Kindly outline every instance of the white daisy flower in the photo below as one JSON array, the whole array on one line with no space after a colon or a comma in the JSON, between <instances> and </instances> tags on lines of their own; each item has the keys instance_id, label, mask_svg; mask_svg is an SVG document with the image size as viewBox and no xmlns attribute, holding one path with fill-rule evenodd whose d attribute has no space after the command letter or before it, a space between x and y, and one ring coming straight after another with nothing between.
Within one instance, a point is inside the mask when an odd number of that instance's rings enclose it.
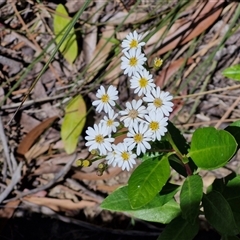
<instances>
[{"instance_id":1,"label":"white daisy flower","mask_svg":"<svg viewBox=\"0 0 240 240\"><path fill-rule=\"evenodd\" d=\"M123 171L124 170L126 169L127 171L131 170L129 169L134 167L132 166L137 163L136 162L135 160L137 156L131 151L128 150L128 146L124 143L118 143L115 150L116 154L115 160L118 165L118 167L121 167Z\"/></svg>"},{"instance_id":2,"label":"white daisy flower","mask_svg":"<svg viewBox=\"0 0 240 240\"><path fill-rule=\"evenodd\" d=\"M173 109L173 104L171 101L173 97L171 96L169 92L165 92L160 90L160 87L156 87L151 90L151 92L147 92L143 98L144 101L149 103L148 104L147 110L150 111L158 111L162 112L165 116L169 116Z\"/></svg>"},{"instance_id":3,"label":"white daisy flower","mask_svg":"<svg viewBox=\"0 0 240 240\"><path fill-rule=\"evenodd\" d=\"M95 149L99 150L101 156L102 155L106 155L107 153L107 151L111 151L112 149L112 144L111 144L114 140L114 138L106 137L108 134L108 132L106 126L94 124L94 127L88 127L88 129L86 131L87 136L84 138L88 141L85 145L89 147L89 151L95 150Z\"/></svg>"},{"instance_id":4,"label":"white daisy flower","mask_svg":"<svg viewBox=\"0 0 240 240\"><path fill-rule=\"evenodd\" d=\"M107 93L103 86L100 86L100 89L98 89L96 96L100 99L98 100L93 101L92 105L95 106L97 106L96 111L99 112L101 112L103 108L106 114L107 113L108 113L112 106L115 106L115 102L114 101L118 99L118 92L115 86L110 85L107 91Z\"/></svg>"},{"instance_id":5,"label":"white daisy flower","mask_svg":"<svg viewBox=\"0 0 240 240\"><path fill-rule=\"evenodd\" d=\"M124 53L129 50L133 49L135 50L139 48L140 48L145 45L145 42L141 42L142 36L143 35L138 34L135 30L132 34L131 31L126 37L126 39L124 39L121 45L123 49L123 53Z\"/></svg>"},{"instance_id":6,"label":"white daisy flower","mask_svg":"<svg viewBox=\"0 0 240 240\"><path fill-rule=\"evenodd\" d=\"M137 101L135 99L131 101L133 102L127 102L126 105L126 109L122 111L121 111L118 113L124 117L120 117L120 121L123 121L125 127L131 127L135 125L139 122L145 121L144 120L144 115L148 113L145 106L142 105L143 101L141 99Z\"/></svg>"},{"instance_id":7,"label":"white daisy flower","mask_svg":"<svg viewBox=\"0 0 240 240\"><path fill-rule=\"evenodd\" d=\"M146 151L146 149L151 149L151 145L148 142L152 140L152 133L149 131L148 126L147 124L142 122L142 123L134 125L133 128L129 128L129 132L127 134L127 138L124 139L124 141L128 147L129 150L132 150L135 146L137 147L136 151L137 155L140 155L142 153L140 152L145 153Z\"/></svg>"},{"instance_id":8,"label":"white daisy flower","mask_svg":"<svg viewBox=\"0 0 240 240\"><path fill-rule=\"evenodd\" d=\"M131 85L130 87L135 89L134 92L135 94L138 93L138 96L142 96L140 95L145 94L149 91L156 86L153 82L153 79L151 74L145 69L142 71L136 72L130 80Z\"/></svg>"},{"instance_id":9,"label":"white daisy flower","mask_svg":"<svg viewBox=\"0 0 240 240\"><path fill-rule=\"evenodd\" d=\"M133 75L137 72L144 69L143 65L147 59L143 53L142 54L140 49L134 50L136 49L132 49L128 52L125 52L125 56L121 57L122 62L121 65L121 69L125 70L124 71L124 74L128 74L128 76L132 76Z\"/></svg>"},{"instance_id":10,"label":"white daisy flower","mask_svg":"<svg viewBox=\"0 0 240 240\"><path fill-rule=\"evenodd\" d=\"M167 131L166 125L167 127L168 123L168 118L163 116L163 113L159 111L155 112L153 111L148 114L150 115L145 115L145 119L147 120L148 127L152 134L152 141L155 141L156 139L160 141L162 136L164 136Z\"/></svg>"},{"instance_id":11,"label":"white daisy flower","mask_svg":"<svg viewBox=\"0 0 240 240\"><path fill-rule=\"evenodd\" d=\"M112 132L116 132L117 131L117 127L121 124L118 122L114 121L118 116L117 112L116 114L112 109L109 109L108 114L108 118L107 116L103 116L105 117L99 122L102 124L107 127L108 134L110 135Z\"/></svg>"},{"instance_id":12,"label":"white daisy flower","mask_svg":"<svg viewBox=\"0 0 240 240\"><path fill-rule=\"evenodd\" d=\"M112 144L112 148L113 150L107 153L107 154L106 158L108 165L112 164L114 168L117 164L116 159L116 153L115 148L116 150L116 145L114 144Z\"/></svg>"}]
</instances>

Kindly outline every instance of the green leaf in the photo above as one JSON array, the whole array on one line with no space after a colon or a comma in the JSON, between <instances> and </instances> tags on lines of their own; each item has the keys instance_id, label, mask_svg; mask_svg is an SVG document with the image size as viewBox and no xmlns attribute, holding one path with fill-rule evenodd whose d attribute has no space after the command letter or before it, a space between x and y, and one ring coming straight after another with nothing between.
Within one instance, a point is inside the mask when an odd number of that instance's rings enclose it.
<instances>
[{"instance_id":1,"label":"green leaf","mask_svg":"<svg viewBox=\"0 0 240 240\"><path fill-rule=\"evenodd\" d=\"M237 176L228 182L223 192L223 196L225 197L231 208L235 219L236 224L238 227L239 233L240 231L240 193L240 175L237 175Z\"/></svg>"},{"instance_id":2,"label":"green leaf","mask_svg":"<svg viewBox=\"0 0 240 240\"><path fill-rule=\"evenodd\" d=\"M231 173L223 178L217 179L217 177L209 187L208 186L207 193L208 193L212 191L216 191L221 193L222 194L224 190L225 189L228 182L235 177L236 177L236 173L235 172L231 172Z\"/></svg>"},{"instance_id":3,"label":"green leaf","mask_svg":"<svg viewBox=\"0 0 240 240\"><path fill-rule=\"evenodd\" d=\"M121 187L116 190L104 199L102 203L101 204L101 208L108 210L115 211L128 211L132 210L128 197L128 186L123 186L125 187Z\"/></svg>"},{"instance_id":4,"label":"green leaf","mask_svg":"<svg viewBox=\"0 0 240 240\"><path fill-rule=\"evenodd\" d=\"M163 231L158 238L158 240L192 240L196 234L197 234L199 229L199 225L198 221L193 222L192 224L185 220L180 217L174 219L171 223L167 225L165 229Z\"/></svg>"},{"instance_id":5,"label":"green leaf","mask_svg":"<svg viewBox=\"0 0 240 240\"><path fill-rule=\"evenodd\" d=\"M86 106L84 101L81 95L79 95L72 99L66 107L65 112L65 114L61 128L61 137L64 144L64 147L67 153L70 154L74 152L76 148L78 141L78 139L81 134L86 121Z\"/></svg>"},{"instance_id":6,"label":"green leaf","mask_svg":"<svg viewBox=\"0 0 240 240\"><path fill-rule=\"evenodd\" d=\"M198 175L191 175L193 176L188 176L182 186L181 192L180 195L180 205L182 212L182 217L191 223L195 221L199 213L199 206L202 198L203 192L203 185L202 178Z\"/></svg>"},{"instance_id":7,"label":"green leaf","mask_svg":"<svg viewBox=\"0 0 240 240\"><path fill-rule=\"evenodd\" d=\"M143 207L139 209L133 209L130 204L128 196L128 186L126 186L118 189L108 196L101 204L101 208L113 211L117 211L126 212L137 218L148 221L157 222L165 224L168 223L173 219L179 215L181 211L179 206L173 199L169 199L169 201L165 203L166 197L158 195L153 198L150 202Z\"/></svg>"},{"instance_id":8,"label":"green leaf","mask_svg":"<svg viewBox=\"0 0 240 240\"><path fill-rule=\"evenodd\" d=\"M167 182L166 185L165 184L160 192L160 196L163 203L163 205L172 199L177 192L179 191L180 187L179 185L174 184Z\"/></svg>"},{"instance_id":9,"label":"green leaf","mask_svg":"<svg viewBox=\"0 0 240 240\"><path fill-rule=\"evenodd\" d=\"M167 127L168 128L168 132L169 132L173 141L176 145L179 150L182 154L187 154L188 152L189 146L186 140L179 130L179 129L174 126L172 122L171 124L170 120Z\"/></svg>"},{"instance_id":10,"label":"green leaf","mask_svg":"<svg viewBox=\"0 0 240 240\"><path fill-rule=\"evenodd\" d=\"M180 215L181 211L179 206L176 202L175 200L171 199L171 200L162 206L157 206L154 208L150 208L138 209L134 211L129 211L130 214L135 217L146 221L156 222L164 224L168 224L170 222L175 218Z\"/></svg>"},{"instance_id":11,"label":"green leaf","mask_svg":"<svg viewBox=\"0 0 240 240\"><path fill-rule=\"evenodd\" d=\"M185 169L184 165L180 159L175 155L170 155L169 158L169 163L170 165L176 172L185 177L189 176L188 175L186 171L186 167Z\"/></svg>"},{"instance_id":12,"label":"green leaf","mask_svg":"<svg viewBox=\"0 0 240 240\"><path fill-rule=\"evenodd\" d=\"M142 161L151 160L157 158L155 159L159 159L165 154L161 152L146 152L141 158Z\"/></svg>"},{"instance_id":13,"label":"green leaf","mask_svg":"<svg viewBox=\"0 0 240 240\"><path fill-rule=\"evenodd\" d=\"M65 34L67 28L71 21L71 20L65 8L62 4L59 4L56 9L56 13L54 14L53 23L53 27L54 33L56 36L56 43L58 44L62 38L66 38L65 39L59 49L62 54L67 61L71 64L73 63L77 56L78 52L78 48L75 31L73 27L68 35Z\"/></svg>"},{"instance_id":14,"label":"green leaf","mask_svg":"<svg viewBox=\"0 0 240 240\"><path fill-rule=\"evenodd\" d=\"M176 128L172 122L169 122L168 125L168 132L170 135L172 139L172 140L178 149L183 155L187 155L188 153L189 145L187 141L179 130L180 129ZM182 165L182 160L179 159L175 156L177 155L173 155L169 156L169 162L171 166L174 170L180 174L185 177L187 177L187 173L185 168L183 164ZM191 169L193 173L197 168L193 161L190 158L188 164Z\"/></svg>"},{"instance_id":15,"label":"green leaf","mask_svg":"<svg viewBox=\"0 0 240 240\"><path fill-rule=\"evenodd\" d=\"M239 238L235 236L222 236L221 240L239 240L240 238Z\"/></svg>"},{"instance_id":16,"label":"green leaf","mask_svg":"<svg viewBox=\"0 0 240 240\"><path fill-rule=\"evenodd\" d=\"M239 198L240 201L240 175L237 175L236 177L230 180L227 184L226 188L224 190L223 195L227 200L231 200L234 199Z\"/></svg>"},{"instance_id":17,"label":"green leaf","mask_svg":"<svg viewBox=\"0 0 240 240\"><path fill-rule=\"evenodd\" d=\"M240 80L240 64L236 65L235 65L228 68L223 71L223 75L226 77L236 80Z\"/></svg>"},{"instance_id":18,"label":"green leaf","mask_svg":"<svg viewBox=\"0 0 240 240\"><path fill-rule=\"evenodd\" d=\"M207 169L209 170L218 168L224 166L231 158L235 152L237 147L237 143L232 135L226 131L222 130L217 130L212 127L208 127L204 128L200 128L195 131L192 138L191 147L188 156L190 156L198 167L203 169Z\"/></svg>"},{"instance_id":19,"label":"green leaf","mask_svg":"<svg viewBox=\"0 0 240 240\"><path fill-rule=\"evenodd\" d=\"M224 179L223 178L219 179L215 178L217 179L214 179L213 183L207 188L207 193L211 192L212 191L216 191L220 193L222 193L225 188L226 187L224 183Z\"/></svg>"},{"instance_id":20,"label":"green leaf","mask_svg":"<svg viewBox=\"0 0 240 240\"><path fill-rule=\"evenodd\" d=\"M206 218L209 222L216 230L222 234L231 235L235 235L239 232L238 231L231 208L226 199L219 192L213 191L208 194L203 196L203 200L202 201L204 209L205 216Z\"/></svg>"},{"instance_id":21,"label":"green leaf","mask_svg":"<svg viewBox=\"0 0 240 240\"><path fill-rule=\"evenodd\" d=\"M240 120L239 120L237 121L236 121L232 123L227 127L224 129L227 131L234 137L238 145L238 150L240 147Z\"/></svg>"},{"instance_id":22,"label":"green leaf","mask_svg":"<svg viewBox=\"0 0 240 240\"><path fill-rule=\"evenodd\" d=\"M135 208L139 208L151 201L161 190L166 183L170 175L170 167L167 156L163 156L160 160L156 159L152 160L145 160L142 164L138 166L132 174L128 182L129 187L128 190L128 194L131 206L135 209Z\"/></svg>"}]
</instances>

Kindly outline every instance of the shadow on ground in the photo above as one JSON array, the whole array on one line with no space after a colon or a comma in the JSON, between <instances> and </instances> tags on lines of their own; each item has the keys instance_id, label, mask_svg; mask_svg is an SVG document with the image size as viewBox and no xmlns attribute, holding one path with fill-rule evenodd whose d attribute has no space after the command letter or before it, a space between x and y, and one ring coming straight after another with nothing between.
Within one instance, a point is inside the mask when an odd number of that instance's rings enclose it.
<instances>
[{"instance_id":1,"label":"shadow on ground","mask_svg":"<svg viewBox=\"0 0 240 240\"><path fill-rule=\"evenodd\" d=\"M85 239L102 240L113 239L120 240L124 239L125 240L149 240L155 240L161 232L163 228L161 227L153 229L149 228L145 225L140 222L136 222L134 226L130 224L127 229L114 229L109 226L105 227L97 226L96 224L96 229L93 229L94 225L90 224L89 227L85 227L76 225L71 223L66 223L59 220L37 214L31 214L30 216L23 218L14 218L9 220L2 231L0 233L0 239L3 240L45 240L69 240ZM201 231L193 240L220 240L220 236L216 232L212 231ZM3 220L1 218L1 223Z\"/></svg>"}]
</instances>

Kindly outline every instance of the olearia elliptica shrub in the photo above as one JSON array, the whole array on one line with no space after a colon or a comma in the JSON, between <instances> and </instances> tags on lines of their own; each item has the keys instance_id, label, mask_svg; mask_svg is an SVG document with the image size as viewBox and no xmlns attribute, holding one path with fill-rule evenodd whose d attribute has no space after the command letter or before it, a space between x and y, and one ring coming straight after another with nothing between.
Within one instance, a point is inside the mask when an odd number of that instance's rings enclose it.
<instances>
[{"instance_id":1,"label":"olearia elliptica shrub","mask_svg":"<svg viewBox=\"0 0 240 240\"><path fill-rule=\"evenodd\" d=\"M172 96L169 92L163 91L160 87L155 85L153 76L149 71L146 57L142 49L146 43L142 41L142 36L135 31L128 34L122 42L121 68L124 74L128 76L130 85L136 97L123 106L119 103L118 91L116 87L111 85L107 87L100 86L96 94L97 99L91 104L96 108L96 112L104 112L104 117L96 124L86 130L86 145L93 156L91 160L84 160L82 166L89 166L91 161L106 160L99 164L98 174L102 174L106 170L108 165L116 166L128 171L133 168L137 160L140 163L133 172L130 177L127 185L116 190L107 197L100 206L104 209L128 213L132 216L143 220L163 223L167 225L163 232L159 235L159 239L184 240L193 239L199 230L199 216L203 215L212 227L222 235L224 239L240 239L236 237L240 232L240 176L233 171L223 178L217 179L204 190L201 170L213 170L224 166L236 155L240 138L240 121L236 121L223 130L218 130L212 127L197 128L194 132L190 143L184 138L179 129L174 126L168 119L173 109ZM182 184L178 185L172 182L172 176L175 170L184 180ZM161 67L162 59L156 58L153 65L155 69ZM122 141L116 143L116 137L125 134Z\"/></svg>"}]
</instances>

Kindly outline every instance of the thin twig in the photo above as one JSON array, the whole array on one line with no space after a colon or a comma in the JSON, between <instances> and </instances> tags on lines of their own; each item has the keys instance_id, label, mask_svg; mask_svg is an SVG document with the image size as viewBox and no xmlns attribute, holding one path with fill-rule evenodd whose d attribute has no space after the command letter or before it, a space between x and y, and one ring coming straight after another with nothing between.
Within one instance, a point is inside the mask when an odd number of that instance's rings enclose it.
<instances>
[{"instance_id":1,"label":"thin twig","mask_svg":"<svg viewBox=\"0 0 240 240\"><path fill-rule=\"evenodd\" d=\"M65 94L62 94L58 95L51 97L42 98L34 100L31 100L25 101L22 105L21 102L12 104L6 105L1 106L1 109L5 110L7 109L11 109L19 107L21 104L23 108L24 107L32 105L36 103L40 103L54 100L65 97Z\"/></svg>"},{"instance_id":2,"label":"thin twig","mask_svg":"<svg viewBox=\"0 0 240 240\"><path fill-rule=\"evenodd\" d=\"M240 88L240 84L236 85L223 88L220 88L212 90L201 92L193 94L178 96L174 97L174 99L178 99L191 98L205 95L209 94L223 91L227 91L231 90L238 89Z\"/></svg>"},{"instance_id":3,"label":"thin twig","mask_svg":"<svg viewBox=\"0 0 240 240\"><path fill-rule=\"evenodd\" d=\"M1 192L0 199L0 203L2 203L2 202L9 194L15 186L19 181L21 178L21 171L23 163L22 161L21 161L18 166L16 170L12 176L11 182L10 183L2 193Z\"/></svg>"},{"instance_id":4,"label":"thin twig","mask_svg":"<svg viewBox=\"0 0 240 240\"><path fill-rule=\"evenodd\" d=\"M208 125L208 126L212 124L216 123L220 120L219 119L217 120L213 120L202 122L198 122L183 124L176 124L176 127L181 128L197 127L200 126L204 125ZM221 122L227 122L225 123L234 122L238 120L239 120L239 118L235 118L233 119L226 119L223 121Z\"/></svg>"},{"instance_id":5,"label":"thin twig","mask_svg":"<svg viewBox=\"0 0 240 240\"><path fill-rule=\"evenodd\" d=\"M77 158L77 154L75 153L72 160L68 162L60 172L56 174L54 178L51 181L44 185L37 188L33 189L29 191L20 193L17 197L12 198L5 201L3 202L5 203L11 201L17 200L25 196L34 194L38 192L42 191L48 188L49 188L57 182L60 178L64 177L66 173L70 170L71 166L76 159Z\"/></svg>"},{"instance_id":6,"label":"thin twig","mask_svg":"<svg viewBox=\"0 0 240 240\"><path fill-rule=\"evenodd\" d=\"M215 126L215 128L218 128L221 124L229 115L233 110L239 103L240 99L240 95L235 101L228 109L222 117L217 123Z\"/></svg>"},{"instance_id":7,"label":"thin twig","mask_svg":"<svg viewBox=\"0 0 240 240\"><path fill-rule=\"evenodd\" d=\"M0 117L0 137L3 147L4 151L4 155L6 159L6 163L4 160L4 166L2 170L3 181L5 182L7 173L7 165L9 170L10 171L10 175L12 176L14 169L13 171L13 167L11 163L11 159L9 153L10 153L8 145L8 143L4 130L1 115Z\"/></svg>"}]
</instances>

